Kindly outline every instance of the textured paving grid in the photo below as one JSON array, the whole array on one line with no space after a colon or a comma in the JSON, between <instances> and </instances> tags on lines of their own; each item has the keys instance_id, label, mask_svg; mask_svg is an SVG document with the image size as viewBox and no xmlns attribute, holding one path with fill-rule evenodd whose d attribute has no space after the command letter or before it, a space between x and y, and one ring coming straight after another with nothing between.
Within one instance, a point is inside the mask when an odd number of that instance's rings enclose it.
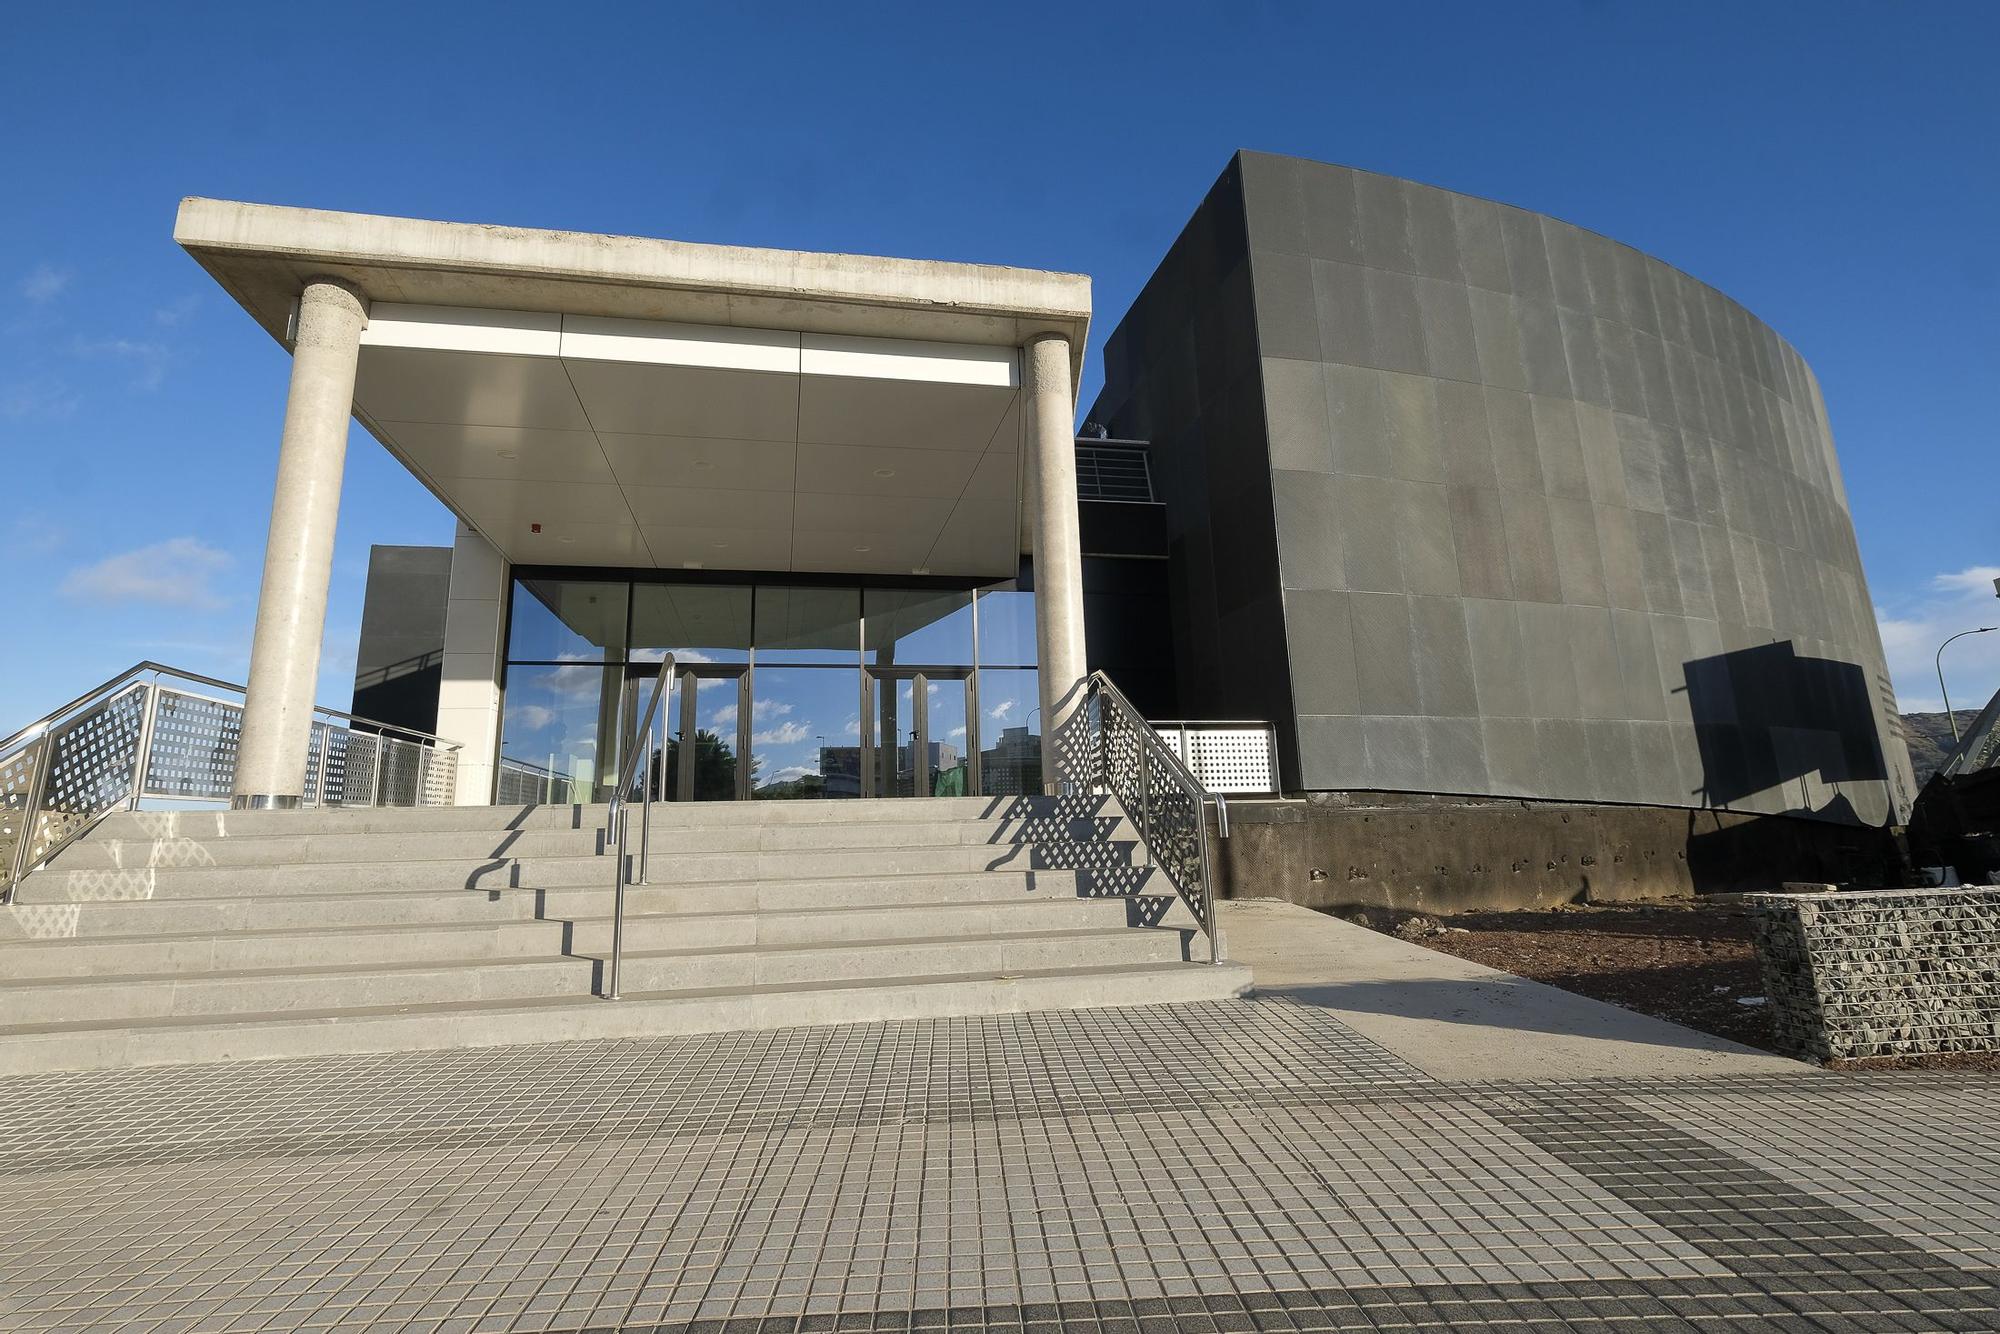
<instances>
[{"instance_id":1,"label":"textured paving grid","mask_svg":"<svg viewBox=\"0 0 2000 1334\"><path fill-rule=\"evenodd\" d=\"M1437 1083L1315 1009L1279 1002L1242 1002L671 1039L34 1077L0 1083L0 1227L10 1251L0 1278L0 1330L664 1330L737 1328L1264 1329L1628 1329L1985 1330L1999 1328L2000 1152L1991 1143L2000 1079L1895 1075L1553 1085Z\"/></svg>"}]
</instances>

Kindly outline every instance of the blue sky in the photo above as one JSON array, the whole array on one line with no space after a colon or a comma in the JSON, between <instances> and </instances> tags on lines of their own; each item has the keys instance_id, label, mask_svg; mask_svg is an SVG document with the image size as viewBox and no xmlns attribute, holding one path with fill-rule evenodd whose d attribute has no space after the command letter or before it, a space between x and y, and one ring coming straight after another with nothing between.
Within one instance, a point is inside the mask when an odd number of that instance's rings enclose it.
<instances>
[{"instance_id":1,"label":"blue sky","mask_svg":"<svg viewBox=\"0 0 2000 1334\"><path fill-rule=\"evenodd\" d=\"M1084 400L1096 391L1097 347L1234 148L1247 147L1346 163L1520 204L1625 240L1727 291L1791 339L1824 387L1903 706L1935 707L1931 654L1945 633L2000 621L1992 401L2000 325L2000 117L1990 92L2000 8L1991 4L1565 3L915 6L415 6L31 6L10 14L0 105L0 539L0 732L144 656L243 678L286 383L287 357L170 241L175 204L187 194L498 223L1050 267L1091 273L1099 312ZM320 698L346 703L368 545L450 541L449 516L357 427L348 468ZM1947 660L1954 702L1975 705L2000 686L2000 633L1959 642Z\"/></svg>"}]
</instances>

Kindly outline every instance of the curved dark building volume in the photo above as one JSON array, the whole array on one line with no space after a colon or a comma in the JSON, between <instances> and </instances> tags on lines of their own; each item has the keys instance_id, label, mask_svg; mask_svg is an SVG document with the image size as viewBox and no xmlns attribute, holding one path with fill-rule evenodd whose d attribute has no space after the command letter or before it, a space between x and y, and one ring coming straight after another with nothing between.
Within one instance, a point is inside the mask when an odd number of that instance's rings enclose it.
<instances>
[{"instance_id":1,"label":"curved dark building volume","mask_svg":"<svg viewBox=\"0 0 2000 1334\"><path fill-rule=\"evenodd\" d=\"M1905 819L1913 787L1820 392L1801 356L1733 300L1633 248L1538 214L1377 174L1245 152L1232 161L1105 347L1106 386L1090 416L1118 437L1150 440L1168 509L1178 692L1186 713L1277 719L1287 790L1457 794L1780 813L1875 827Z\"/></svg>"}]
</instances>

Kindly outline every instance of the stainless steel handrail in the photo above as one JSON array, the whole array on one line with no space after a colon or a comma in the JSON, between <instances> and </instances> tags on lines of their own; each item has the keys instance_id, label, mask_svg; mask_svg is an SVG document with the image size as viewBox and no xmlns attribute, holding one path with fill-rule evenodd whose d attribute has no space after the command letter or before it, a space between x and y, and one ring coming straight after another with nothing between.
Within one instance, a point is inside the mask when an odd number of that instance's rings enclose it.
<instances>
[{"instance_id":1,"label":"stainless steel handrail","mask_svg":"<svg viewBox=\"0 0 2000 1334\"><path fill-rule=\"evenodd\" d=\"M626 797L641 755L649 757L642 777L642 815L638 883L649 884L650 805L655 781L664 782L666 716L661 715L661 733L656 747L652 726L663 694L669 689L674 670L674 657L670 653L661 660L651 695L625 754L609 802L606 827L607 843L615 843L613 934L603 999L620 999L619 975L621 966L625 897L628 880L626 820ZM657 770L650 757L656 753L663 759Z\"/></svg>"},{"instance_id":2,"label":"stainless steel handrail","mask_svg":"<svg viewBox=\"0 0 2000 1334\"><path fill-rule=\"evenodd\" d=\"M1096 704L1097 744L1094 750L1099 779L1137 820L1152 864L1157 864L1196 915L1210 943L1210 963L1224 963L1223 936L1215 914L1213 860L1206 819L1208 804L1216 807L1218 837L1228 838L1227 800L1219 794L1208 791L1103 671L1093 672L1086 683L1086 715ZM1161 776L1178 791L1192 813L1192 829L1166 830L1153 797L1153 778ZM1121 791L1121 776L1111 754L1113 720L1136 746L1134 784ZM1196 850L1195 865L1190 868L1183 857L1158 855L1171 831L1175 843L1191 837Z\"/></svg>"},{"instance_id":3,"label":"stainless steel handrail","mask_svg":"<svg viewBox=\"0 0 2000 1334\"><path fill-rule=\"evenodd\" d=\"M134 810L145 796L221 799L211 794L148 788L158 760L156 729L162 696L235 710L241 706L180 688L185 683L246 695L243 685L145 659L0 740L0 776L11 766L15 769L15 796L0 801L0 902L11 901L24 878L121 807ZM123 743L86 751L105 771L87 776L86 797L75 796L76 775L56 776L58 744L79 729L91 726L124 704L135 691L141 694L136 722L128 717L122 726L133 728ZM373 730L379 737L371 799L379 801L383 750L387 744L412 745L444 754L456 765L460 745L429 733L316 705L312 713ZM328 758L321 756L320 796L324 797ZM70 790L58 788L58 781L73 784Z\"/></svg>"}]
</instances>

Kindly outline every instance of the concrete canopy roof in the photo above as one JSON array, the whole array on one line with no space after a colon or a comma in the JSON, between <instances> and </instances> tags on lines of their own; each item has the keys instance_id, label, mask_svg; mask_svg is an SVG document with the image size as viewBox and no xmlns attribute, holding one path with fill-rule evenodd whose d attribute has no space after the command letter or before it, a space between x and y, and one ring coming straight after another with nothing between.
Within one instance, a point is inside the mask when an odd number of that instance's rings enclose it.
<instances>
[{"instance_id":1,"label":"concrete canopy roof","mask_svg":"<svg viewBox=\"0 0 2000 1334\"><path fill-rule=\"evenodd\" d=\"M348 281L370 300L355 392L355 414L433 493L516 563L1007 577L1022 550L1021 343L1042 332L1065 336L1079 371L1089 319L1089 279L1074 275L962 264L781 251L423 221L185 199L175 238L282 344L303 284L324 276Z\"/></svg>"},{"instance_id":2,"label":"concrete canopy roof","mask_svg":"<svg viewBox=\"0 0 2000 1334\"><path fill-rule=\"evenodd\" d=\"M524 310L743 327L1013 346L1040 332L1062 333L1071 343L1073 380L1080 380L1091 307L1091 282L1087 275L987 265L703 244L646 238L422 220L188 197L180 205L174 237L274 338L286 343L291 307L308 278L331 275L349 281L375 302Z\"/></svg>"}]
</instances>

